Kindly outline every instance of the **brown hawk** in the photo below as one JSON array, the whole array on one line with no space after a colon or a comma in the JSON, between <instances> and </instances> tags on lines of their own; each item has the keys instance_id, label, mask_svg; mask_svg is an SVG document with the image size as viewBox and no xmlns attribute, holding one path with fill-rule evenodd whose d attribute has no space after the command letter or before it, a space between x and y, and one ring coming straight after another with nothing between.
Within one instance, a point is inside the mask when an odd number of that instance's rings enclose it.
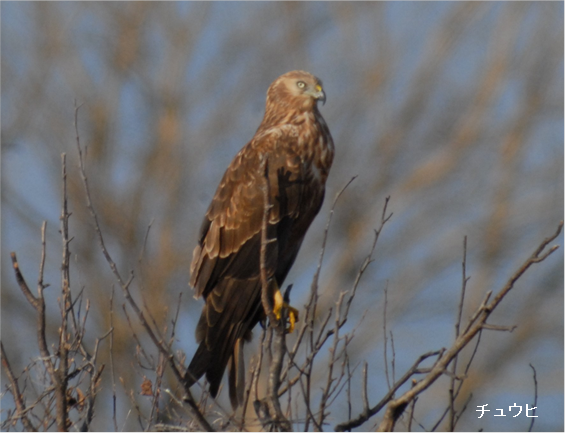
<instances>
[{"instance_id":1,"label":"brown hawk","mask_svg":"<svg viewBox=\"0 0 565 433\"><path fill-rule=\"evenodd\" d=\"M265 115L253 139L242 148L226 170L204 218L193 254L190 285L194 288L196 297L204 296L205 304L195 333L199 346L187 370L186 379L189 386L206 373L210 394L216 396L226 367L229 362L229 393L233 408L242 403L244 386L243 341L250 341L252 328L266 317L261 301L260 257L262 222L264 209L263 188L266 183L264 174L261 170L263 158L268 160L270 210L267 227L267 237L275 241L268 244L265 263L268 277L280 288L297 255L306 232L321 206L324 198L326 180L334 157L334 144L328 128L317 107L317 101L325 102L325 94L318 78L304 71L292 71L281 76L272 83L267 92ZM274 312L279 318L281 305L276 303ZM290 308L290 315L297 315L297 311ZM282 299L277 289L278 299Z\"/></svg>"}]
</instances>

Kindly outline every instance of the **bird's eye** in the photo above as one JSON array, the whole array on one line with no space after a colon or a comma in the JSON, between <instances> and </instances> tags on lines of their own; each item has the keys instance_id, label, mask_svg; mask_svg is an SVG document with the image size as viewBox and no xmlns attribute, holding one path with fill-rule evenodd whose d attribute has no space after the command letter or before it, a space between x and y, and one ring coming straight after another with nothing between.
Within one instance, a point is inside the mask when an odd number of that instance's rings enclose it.
<instances>
[{"instance_id":1,"label":"bird's eye","mask_svg":"<svg viewBox=\"0 0 565 433\"><path fill-rule=\"evenodd\" d=\"M302 89L306 86L305 82L301 81L299 81L298 80L297 85L300 89Z\"/></svg>"}]
</instances>

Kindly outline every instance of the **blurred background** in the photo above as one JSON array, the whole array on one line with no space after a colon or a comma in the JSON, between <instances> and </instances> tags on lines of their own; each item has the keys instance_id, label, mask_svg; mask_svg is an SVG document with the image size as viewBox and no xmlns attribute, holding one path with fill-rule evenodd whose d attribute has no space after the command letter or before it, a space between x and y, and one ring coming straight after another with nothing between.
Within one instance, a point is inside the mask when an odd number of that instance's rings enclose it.
<instances>
[{"instance_id":1,"label":"blurred background","mask_svg":"<svg viewBox=\"0 0 565 433\"><path fill-rule=\"evenodd\" d=\"M322 311L327 310L351 284L370 247L387 195L393 216L381 236L373 262L362 279L350 316L351 327L366 313L349 353L353 363L369 361L369 402L374 405L388 390L384 373L382 316L385 286L388 290L387 330L393 331L397 379L422 353L451 345L460 293L463 237L468 236L467 273L470 277L463 319L467 319L488 290L497 290L563 218L563 75L563 3L401 2L365 3L301 3L1 2L2 290L1 338L17 373L38 357L33 312L16 285L8 253L15 251L30 286L36 281L41 252L41 223L47 220L47 256L45 280L48 284L50 342L55 342L59 320L61 241L58 231L61 200L61 153L67 153L72 263L71 288L76 297L81 289L91 302L87 346L110 329L109 302L114 287L114 365L117 378L118 428L139 429L133 401L144 411L150 404L139 392L144 373L133 357L136 345L122 309L124 299L98 247L78 171L73 119L75 99L80 105L79 128L93 200L110 251L123 276L135 270L134 292L145 299L160 326L169 325L183 292L175 348L191 357L195 349L194 330L202 305L188 286L190 261L201 219L231 158L252 137L263 116L266 89L273 80L289 70L304 69L322 78L328 101L321 109L334 137L336 152L324 206L309 232L287 282L294 284L292 305L304 305L319 256L324 227L334 196L352 177L358 176L337 203L320 280ZM564 408L563 369L563 248L524 275L489 322L518 328L513 333L485 331L459 403L472 396L458 429L520 431L528 428L531 418L493 417L494 411L478 419L477 404L493 409L533 403L534 387L530 363L536 368L539 392L535 430L563 431ZM448 403L447 377L422 394L416 406L414 430L431 429ZM112 429L110 373L106 368L96 407L95 429ZM348 418L345 399L334 404L327 429ZM359 387L354 388L354 416L362 408ZM2 408L13 407L12 397L3 387ZM108 344L101 344L101 362L109 362ZM379 416L362 426L371 430ZM228 407L226 391L220 399Z\"/></svg>"}]
</instances>

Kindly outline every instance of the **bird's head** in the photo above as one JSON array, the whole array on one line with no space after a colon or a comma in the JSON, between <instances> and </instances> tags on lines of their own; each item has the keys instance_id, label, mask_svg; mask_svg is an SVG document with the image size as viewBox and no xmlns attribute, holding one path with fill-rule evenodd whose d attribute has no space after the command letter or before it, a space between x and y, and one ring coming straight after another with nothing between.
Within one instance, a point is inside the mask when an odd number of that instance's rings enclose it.
<instances>
[{"instance_id":1,"label":"bird's head","mask_svg":"<svg viewBox=\"0 0 565 433\"><path fill-rule=\"evenodd\" d=\"M281 76L274 81L269 88L267 94L267 109L283 105L287 108L293 109L301 111L312 110L318 101L325 103L326 97L321 80L309 73L304 71L291 71Z\"/></svg>"}]
</instances>

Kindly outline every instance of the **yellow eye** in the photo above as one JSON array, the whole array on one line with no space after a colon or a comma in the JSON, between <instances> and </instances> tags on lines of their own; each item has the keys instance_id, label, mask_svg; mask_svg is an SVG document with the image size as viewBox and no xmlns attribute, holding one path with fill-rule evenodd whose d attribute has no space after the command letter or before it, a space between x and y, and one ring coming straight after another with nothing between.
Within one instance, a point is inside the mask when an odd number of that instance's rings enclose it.
<instances>
[{"instance_id":1,"label":"yellow eye","mask_svg":"<svg viewBox=\"0 0 565 433\"><path fill-rule=\"evenodd\" d=\"M301 89L305 88L306 84L302 81L298 81L297 84L297 86Z\"/></svg>"}]
</instances>

